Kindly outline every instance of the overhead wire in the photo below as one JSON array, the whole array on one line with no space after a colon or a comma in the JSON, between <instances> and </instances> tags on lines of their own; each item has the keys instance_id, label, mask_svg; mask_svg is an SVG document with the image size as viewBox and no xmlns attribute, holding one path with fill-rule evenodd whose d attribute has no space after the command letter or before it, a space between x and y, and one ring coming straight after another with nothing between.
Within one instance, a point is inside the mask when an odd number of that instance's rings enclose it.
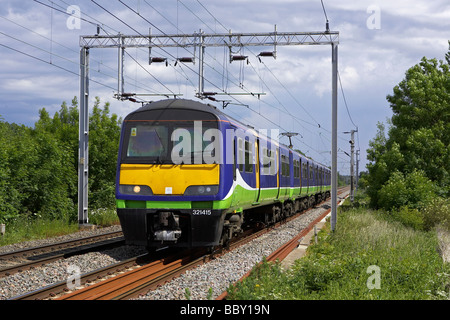
<instances>
[{"instance_id":1,"label":"overhead wire","mask_svg":"<svg viewBox=\"0 0 450 320\"><path fill-rule=\"evenodd\" d=\"M214 21L221 25L225 30L227 30L225 26L217 19L214 16L201 2L197 0L200 6L204 8L206 12L214 18ZM284 130L283 128L274 122L270 119L263 115L259 112L249 108L251 111L257 114L269 122ZM133 28L133 27L123 21L119 18L110 13L110 14L136 32L138 31ZM297 117L293 117L297 120L299 120L309 124L310 125L314 125L302 119L298 119ZM288 114L292 115L289 111L284 105L280 103L281 106L285 109ZM284 90L288 90L281 82L278 78L274 78L286 89ZM206 78L206 81L212 85L220 90L217 86L208 80ZM320 127L322 129L326 131L313 117L311 117ZM273 76L273 72L269 69L267 65L263 64L267 69ZM92 2L96 4L102 8L104 10L108 12L108 10L99 5L94 1L92 0ZM152 25L162 33L165 34L162 30L156 27L155 25L151 24ZM140 13L133 10L134 12L143 18L144 18ZM198 18L206 25L209 25L206 23L196 15L194 15ZM190 70L197 74L197 70L191 70L193 69L188 67ZM211 66L209 66L213 71L214 69L217 73L218 71L216 69ZM239 100L234 97L232 97L235 101L241 103ZM145 70L149 73L143 66L139 64L139 66ZM120 2L126 6L129 7L129 6L125 4L121 1L119 0L119 2ZM154 8L154 7L150 5L147 1L144 0L148 5ZM131 57L137 64L137 59L136 61L131 55ZM87 21L88 22L94 25L96 25L95 23ZM292 94L288 91L287 91L291 97L292 97ZM37 2L42 4L40 1L34 0ZM299 140L300 142L304 144L304 142ZM171 20L165 19L169 22ZM57 7L53 9L57 10ZM155 11L159 13L156 9ZM270 88L268 87L266 83L266 87ZM177 26L177 30L179 30ZM222 71L222 75L224 74ZM174 92L170 90L172 93ZM275 107L275 108L279 110L279 109ZM101 25L105 26L104 24ZM193 85L192 81L191 84ZM267 105L271 106L270 104ZM310 146L307 147L311 148ZM317 150L314 151L318 152ZM181 3L184 5L182 2ZM127 54L130 56L128 53ZM247 90L249 89L244 89ZM295 101L295 96L294 99ZM163 16L162 14L160 13Z\"/></svg>"},{"instance_id":2,"label":"overhead wire","mask_svg":"<svg viewBox=\"0 0 450 320\"><path fill-rule=\"evenodd\" d=\"M167 34L158 27L155 25L145 17L125 3L123 1L119 0L120 4L121 3L133 12L155 28L164 35L169 37L171 36ZM106 10L109 13L114 17L115 17L140 35L144 36L140 33L134 28L127 24L110 12ZM158 48L163 51L174 59L178 59L175 56L166 50L161 48ZM203 79L207 82L216 88L220 90L222 90L212 82L207 79ZM186 67L194 73L198 75L198 71L186 66ZM241 102L239 101L234 97L230 95L229 94L230 97L241 104ZM211 67L211 68L217 72L219 72L218 71ZM97 3L93 0L90 0L95 3ZM209 66L209 65L205 63L205 65ZM100 4L99 7L101 7Z\"/></svg>"},{"instance_id":3,"label":"overhead wire","mask_svg":"<svg viewBox=\"0 0 450 320\"><path fill-rule=\"evenodd\" d=\"M98 23L95 23L84 18L80 18L84 21L96 26L103 26L101 29L108 35L110 35L110 33L104 28L103 27L106 27L116 32L116 34L120 32L111 27L94 18L83 12L83 15L89 17L97 22ZM173 91L166 86L158 79L152 75L150 74L157 82L168 90L173 94L175 94ZM141 64L137 63L137 60L132 57L128 52L126 52L128 56L130 56L145 72L149 73ZM62 10L54 8L60 12L61 12L70 16L70 14ZM34 1L43 5L49 7L48 5L37 0L34 0ZM152 91L156 94L159 94L153 89L151 89L147 88L146 90ZM141 86L135 86L140 88L145 90L146 89ZM68 4L68 3L62 0L58 0L66 4Z\"/></svg>"},{"instance_id":4,"label":"overhead wire","mask_svg":"<svg viewBox=\"0 0 450 320\"><path fill-rule=\"evenodd\" d=\"M303 119L298 118L289 111L279 99L275 97L275 95L270 88L261 77L257 71L256 71L251 63L250 64L259 78L261 82L265 84L268 89L287 113L297 121L301 121L305 123L313 126L317 126L321 129L331 134L331 132L323 127L307 110L298 100L291 92L279 79L267 65L261 59L260 61L264 66L289 95L304 111L316 124L315 125ZM229 30L208 10L199 0L196 0L215 21L220 24L225 31ZM322 0L322 7L324 11L325 16L328 22L328 17L327 17L325 8ZM254 56L257 56L252 50L248 49ZM347 141L347 140L339 136L340 139ZM205 23L202 19L201 22ZM189 9L189 11L193 11Z\"/></svg>"},{"instance_id":5,"label":"overhead wire","mask_svg":"<svg viewBox=\"0 0 450 320\"><path fill-rule=\"evenodd\" d=\"M57 41L27 27L3 16L0 16L1 18L22 28L49 41L51 44L51 50L49 51L42 48L42 45L38 46L35 45L2 32L1 33L6 36L36 49L50 54L51 58L50 59L49 64L54 64L51 57L57 57L61 59L65 60L80 67L80 63L78 62L57 54L53 50L53 44L56 44L66 49L79 54L79 52ZM116 75L112 75L99 70L91 69L95 72L103 75L116 80ZM70 15L70 14L55 7L50 7L55 10L65 14ZM144 87L139 85L140 89L152 91L152 89L148 87ZM38 3L47 7L51 6L36 0L34 1ZM94 81L91 75L90 80L96 83L101 83L98 81ZM60 6L58 4L52 1L52 5ZM107 68L113 70L113 68L103 64ZM83 20L90 23L90 20L85 19ZM91 59L95 62L102 63L93 59ZM112 88L111 86L105 85L105 87ZM73 74L78 74L77 72L73 72ZM96 24L91 22L94 26Z\"/></svg>"},{"instance_id":6,"label":"overhead wire","mask_svg":"<svg viewBox=\"0 0 450 320\"><path fill-rule=\"evenodd\" d=\"M121 19L107 9L96 2L97 1L91 0L92 2L115 18L132 30L142 36L144 36L142 34L126 22L122 19ZM153 76L154 79L164 87L172 93L172 95L177 95L157 78ZM146 72L150 74L141 64L139 64ZM140 14L133 10L136 13L140 16ZM123 5L123 2L119 0L119 3L120 1ZM135 62L137 62L136 59ZM127 54L130 56L128 53Z\"/></svg>"},{"instance_id":7,"label":"overhead wire","mask_svg":"<svg viewBox=\"0 0 450 320\"><path fill-rule=\"evenodd\" d=\"M177 6L179 2L198 19L207 27L214 33L216 33L214 29L212 28L188 7L180 0L177 0ZM177 32L181 31L177 25L176 25L167 18L159 11L153 6L145 0L143 1L154 10L167 21L176 28ZM208 67L219 75L223 77L224 73L222 69L222 73L214 67L208 63L204 62L204 66ZM155 27L163 34L167 36L167 34L157 27L147 19L141 15L137 12L134 12L150 24ZM206 51L205 55L212 58L216 63L220 64L220 62L213 56ZM221 90L226 94L225 86L222 82L222 88L215 86L217 89ZM233 84L245 90L238 84L240 80L235 77L234 78L238 83L235 82ZM134 9L124 3L120 0L118 1L123 4L129 8L130 10L135 11ZM247 93L252 93L248 90L246 90ZM194 72L198 75L198 74L195 70ZM225 66L225 63L221 64Z\"/></svg>"},{"instance_id":8,"label":"overhead wire","mask_svg":"<svg viewBox=\"0 0 450 320\"><path fill-rule=\"evenodd\" d=\"M180 3L193 15L199 20L214 33L217 32L212 28L198 15L185 4L181 0L177 0L177 4ZM145 0L143 1L153 9L159 14L167 21L176 28L177 32L180 31L178 27L168 19L159 11L153 6ZM247 92L247 93L251 94L251 91L245 88L242 81L243 77L242 72L243 74L242 65L240 71L240 79L238 80L239 84L233 83L236 85ZM228 29L216 18L214 16L201 2L197 0L197 1L208 13L208 14L212 16L214 20L218 23L228 32ZM305 120L299 119L290 113L288 109L284 105L276 96L272 91L273 95L278 102L290 115L298 120L306 122ZM223 81L224 75L224 70L221 75L215 68L208 64L205 64L220 75L222 76L222 87L225 93L227 92ZM282 111L276 107L265 101L263 103L280 111ZM125 4L130 10L135 11L135 10ZM217 62L216 58L209 55L211 57ZM164 34L166 34L162 30L158 30ZM223 66L227 65L224 60ZM153 24L146 19L150 24ZM266 85L267 88L271 88L270 87ZM136 14L140 15L137 11ZM118 0L122 3L124 2ZM279 79L276 80L280 82ZM257 76L262 78L259 75ZM320 124L317 125L320 127ZM228 76L228 70L227 73ZM299 104L298 100L297 101Z\"/></svg>"},{"instance_id":9,"label":"overhead wire","mask_svg":"<svg viewBox=\"0 0 450 320\"><path fill-rule=\"evenodd\" d=\"M359 134L359 130L357 125L354 122L350 113L345 95L339 72L338 73L338 77L341 90L344 102L344 104L346 108L348 116L351 122L356 129L356 134L358 143L358 147L357 150L360 150Z\"/></svg>"},{"instance_id":10,"label":"overhead wire","mask_svg":"<svg viewBox=\"0 0 450 320\"><path fill-rule=\"evenodd\" d=\"M79 73L73 71L58 65L54 63L50 62L38 57L32 55L17 49L11 47L7 45L0 43L0 46L2 46L6 48L11 50L29 57L45 63L65 71L75 75L79 76ZM109 88L114 89L114 88L102 83L92 79L89 80L105 87Z\"/></svg>"},{"instance_id":11,"label":"overhead wire","mask_svg":"<svg viewBox=\"0 0 450 320\"><path fill-rule=\"evenodd\" d=\"M348 106L347 102L343 88L340 76L340 74L338 71L338 77L341 90L345 107L346 107L347 113L350 120L354 127L357 129L358 127L354 122L351 116Z\"/></svg>"},{"instance_id":12,"label":"overhead wire","mask_svg":"<svg viewBox=\"0 0 450 320\"><path fill-rule=\"evenodd\" d=\"M306 109L290 91L279 79L265 63L262 60L261 62L264 66L272 75L277 81L286 91L291 97L305 112L309 116L317 123L315 125L303 119L300 119L291 113L285 106L277 97L255 69L253 65L249 61L249 64L253 69L259 78L261 82L263 82L266 87L270 91L277 101L290 116L295 120L304 128L310 132L313 133L313 132L305 128L299 121L301 121L313 126L318 126L319 128L323 128L320 124ZM221 25L224 30L228 30L207 8L198 0L197 1L214 20ZM249 49L248 49L255 57L258 56ZM310 148L314 149L317 153L321 153L319 151L307 145ZM306 145L303 140L302 141L295 137L298 140L302 143ZM189 11L193 13L193 11L188 8ZM206 24L201 18L200 20L205 24ZM330 133L329 131L325 130L326 131ZM194 16L198 17L197 15Z\"/></svg>"},{"instance_id":13,"label":"overhead wire","mask_svg":"<svg viewBox=\"0 0 450 320\"><path fill-rule=\"evenodd\" d=\"M348 116L351 122L356 129L357 136L358 142L358 151L360 150L359 141L359 132L358 127L354 122L350 113L345 95L341 80L339 70L338 73L338 78L342 94L343 98L344 104L346 108ZM323 0L321 0L321 2L324 14L326 21L326 26L327 32L329 27L329 22L327 14Z\"/></svg>"},{"instance_id":14,"label":"overhead wire","mask_svg":"<svg viewBox=\"0 0 450 320\"><path fill-rule=\"evenodd\" d=\"M269 86L267 85L255 69L251 62L247 62L251 66L259 78L266 86L280 105L284 108L283 109L298 122L299 120L307 123L314 126L314 125L302 119L295 117L284 105L277 97L277 95L273 93ZM281 82L265 64L265 66L279 83L304 110L304 107L300 103ZM209 15L227 31L229 30L208 10L199 0L196 1L207 11ZM214 33L216 33L208 24L190 9L180 1L186 8L204 24L208 26ZM284 131L288 131L267 118L251 108L248 108L252 111L261 116ZM294 137L301 143L305 145L319 154L321 152L317 150L298 138L299 137ZM308 113L312 119L316 122L320 129L321 128L320 124ZM263 101L266 105L274 107L268 103ZM277 110L281 111L281 110L275 107ZM253 52L251 53L256 56Z\"/></svg>"},{"instance_id":15,"label":"overhead wire","mask_svg":"<svg viewBox=\"0 0 450 320\"><path fill-rule=\"evenodd\" d=\"M116 19L123 23L124 24L139 35L143 36L145 36L133 27L121 19L116 15L93 0L91 0L92 2L108 13ZM152 23L138 12L129 6L125 3L123 1L119 0L120 4L121 3L140 17L146 21L155 28L162 33L165 34L162 30ZM163 51L168 55L170 55L174 60L178 59L166 50L161 48L158 48ZM197 71L189 67L186 67L195 73L197 73ZM173 90L171 92L174 94Z\"/></svg>"},{"instance_id":16,"label":"overhead wire","mask_svg":"<svg viewBox=\"0 0 450 320\"><path fill-rule=\"evenodd\" d=\"M99 20L94 17L93 17L86 12L80 9L81 16L79 18L83 21L87 22L95 26L99 26L106 34L110 34L109 33L105 28L105 27L111 29L115 34L119 33L119 31L105 24ZM71 14L65 11L65 8L60 5L56 5L63 9L61 10L57 10L65 14L70 16ZM68 6L72 5L71 4L63 0L57 0ZM90 21L82 17L85 16L94 21L96 22L94 22ZM40 2L36 0L35 0L33 1ZM52 0L47 0L50 1Z\"/></svg>"}]
</instances>

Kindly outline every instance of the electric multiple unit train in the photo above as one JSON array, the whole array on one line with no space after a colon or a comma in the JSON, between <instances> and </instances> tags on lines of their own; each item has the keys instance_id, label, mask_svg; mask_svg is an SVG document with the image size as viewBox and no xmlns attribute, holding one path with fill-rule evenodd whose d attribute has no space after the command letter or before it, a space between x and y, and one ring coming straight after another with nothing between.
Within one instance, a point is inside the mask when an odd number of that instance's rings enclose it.
<instances>
[{"instance_id":1,"label":"electric multiple unit train","mask_svg":"<svg viewBox=\"0 0 450 320\"><path fill-rule=\"evenodd\" d=\"M213 106L194 101L181 99L170 99L150 103L127 115L123 122L118 159L116 189L117 212L127 244L145 246L150 249L167 246L186 247L213 247L220 244L227 244L230 239L241 232L247 223L254 221L271 224L330 196L331 170L278 142L278 136L271 137L263 130L258 131L231 118Z\"/></svg>"}]
</instances>

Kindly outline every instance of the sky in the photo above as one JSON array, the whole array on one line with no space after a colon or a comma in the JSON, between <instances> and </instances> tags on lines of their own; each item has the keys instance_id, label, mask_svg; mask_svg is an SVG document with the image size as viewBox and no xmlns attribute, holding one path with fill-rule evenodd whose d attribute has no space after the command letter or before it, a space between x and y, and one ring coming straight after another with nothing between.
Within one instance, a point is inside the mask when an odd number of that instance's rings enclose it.
<instances>
[{"instance_id":1,"label":"sky","mask_svg":"<svg viewBox=\"0 0 450 320\"><path fill-rule=\"evenodd\" d=\"M39 110L44 108L52 115L59 110L64 100L69 106L73 98L80 95L80 36L90 36L97 33L97 25L101 26L100 34L116 35L120 32L127 35L166 34L222 33L279 32L307 32L324 31L327 18L331 31L339 31L338 66L340 80L338 88L338 169L341 174L350 174L350 136L347 132L355 129L355 150L360 150L360 171L365 170L368 142L376 136L378 122L384 122L393 115L385 96L392 94L394 87L404 79L406 70L419 62L424 57L443 60L449 48L450 32L450 2L446 0L389 1L385 0L335 1L321 0L208 0L124 0L118 1L90 0L0 0L0 120L32 127L39 118ZM277 56L257 59L260 51L273 51L272 47L255 47L233 48L233 53L248 56L248 62L229 61L229 48L206 48L205 53L205 91L241 93L239 95L217 97L232 103L223 108L223 103L203 100L223 110L226 114L258 129L277 129L281 132L294 132L299 134L292 139L295 148L323 164L331 165L331 45L321 46L276 46ZM124 91L141 94L139 99L156 101L175 94L182 98L202 101L195 96L198 85L198 63L175 64L175 57L198 57L198 51L184 48L153 49L150 56L167 58L168 65L161 63L149 63L149 49L127 48L124 61ZM110 102L110 110L123 118L142 104L129 101L121 101L114 98L118 85L118 49L103 48L90 50L90 65L89 104L92 109L95 97L99 97L102 104ZM263 92L260 98L242 93ZM282 143L289 144L288 137L279 137Z\"/></svg>"}]
</instances>

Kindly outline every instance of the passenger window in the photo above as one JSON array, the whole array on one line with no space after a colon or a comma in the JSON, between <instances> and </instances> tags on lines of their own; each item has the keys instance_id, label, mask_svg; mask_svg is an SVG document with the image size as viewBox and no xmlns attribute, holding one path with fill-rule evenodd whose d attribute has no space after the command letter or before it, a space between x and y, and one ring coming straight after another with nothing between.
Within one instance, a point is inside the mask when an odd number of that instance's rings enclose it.
<instances>
[{"instance_id":1,"label":"passenger window","mask_svg":"<svg viewBox=\"0 0 450 320\"><path fill-rule=\"evenodd\" d=\"M243 171L244 169L244 157L243 144L243 140L240 138L238 138L238 161L239 171Z\"/></svg>"},{"instance_id":2,"label":"passenger window","mask_svg":"<svg viewBox=\"0 0 450 320\"><path fill-rule=\"evenodd\" d=\"M252 158L253 160L252 153L252 147L249 141L245 141L245 171L248 172L253 172L253 163Z\"/></svg>"}]
</instances>

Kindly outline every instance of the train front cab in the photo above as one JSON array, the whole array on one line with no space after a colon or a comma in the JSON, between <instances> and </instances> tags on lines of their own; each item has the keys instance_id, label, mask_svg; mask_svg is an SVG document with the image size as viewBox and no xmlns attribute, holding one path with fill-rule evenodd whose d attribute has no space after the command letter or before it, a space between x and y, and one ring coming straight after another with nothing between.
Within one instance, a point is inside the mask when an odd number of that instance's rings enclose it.
<instances>
[{"instance_id":1,"label":"train front cab","mask_svg":"<svg viewBox=\"0 0 450 320\"><path fill-rule=\"evenodd\" d=\"M201 156L208 144L200 142L208 129L219 129L220 122L215 114L184 108L144 109L131 114L125 118L122 130L117 173L116 193L117 211L127 244L145 246L149 248L167 246L191 247L195 246L210 247L219 243L223 219L223 209L214 207L224 189L220 182L224 174L222 166L218 163L205 163ZM177 138L177 132L192 137L190 142L184 140L186 136ZM173 162L174 155L183 157L181 162ZM187 154L185 149L190 147L192 152ZM181 151L180 143L186 148Z\"/></svg>"}]
</instances>

